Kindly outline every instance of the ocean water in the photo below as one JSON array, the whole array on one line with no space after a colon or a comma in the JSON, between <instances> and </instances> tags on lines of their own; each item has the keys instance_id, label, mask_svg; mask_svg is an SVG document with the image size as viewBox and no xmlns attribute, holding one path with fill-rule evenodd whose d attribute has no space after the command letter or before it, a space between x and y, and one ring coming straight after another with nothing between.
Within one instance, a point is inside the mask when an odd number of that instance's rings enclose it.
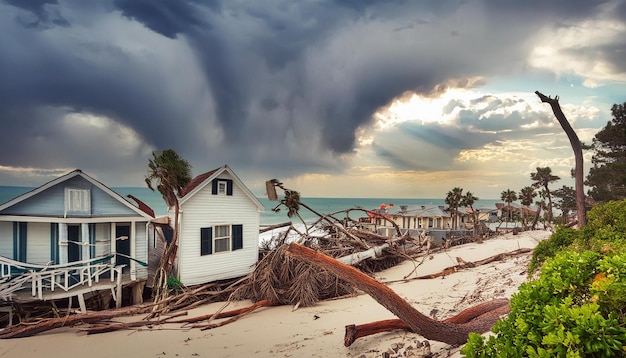
<instances>
[{"instance_id":1,"label":"ocean water","mask_svg":"<svg viewBox=\"0 0 626 358\"><path fill-rule=\"evenodd\" d=\"M396 206L403 205L445 205L445 198L405 198L401 199L395 198L325 198L314 197L310 198L301 198L302 202L316 211L323 214L331 214L339 211L353 208L376 209L383 203L387 205L392 204ZM113 190L123 196L131 194L143 201L154 210L157 217L167 214L167 209L161 194L146 187L112 187ZM265 209L260 218L261 225L269 225L291 221L298 224L301 220L296 217L288 218L286 209L281 206L279 213L272 210L278 203L259 196L260 202L264 205ZM29 187L7 186L0 186L0 204L4 203L33 189ZM493 199L478 200L473 207L480 208L495 208L495 203L501 201ZM318 219L318 216L302 206L299 212L302 218L308 222ZM350 218L357 219L362 216L366 216L365 212L355 211L350 213ZM346 213L334 216L340 218L344 218Z\"/></svg>"}]
</instances>

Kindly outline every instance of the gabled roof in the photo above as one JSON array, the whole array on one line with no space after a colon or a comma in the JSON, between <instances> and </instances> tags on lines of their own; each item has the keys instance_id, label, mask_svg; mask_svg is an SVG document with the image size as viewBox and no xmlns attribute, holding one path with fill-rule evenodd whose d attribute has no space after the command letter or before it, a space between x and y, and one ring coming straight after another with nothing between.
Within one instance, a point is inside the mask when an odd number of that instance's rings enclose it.
<instances>
[{"instance_id":1,"label":"gabled roof","mask_svg":"<svg viewBox=\"0 0 626 358\"><path fill-rule=\"evenodd\" d=\"M212 170L194 177L182 191L180 197L179 204L183 205L187 200L212 182L212 180L219 177L222 173L227 172L231 175L234 181L257 206L261 210L265 210L263 205L234 172L228 165L223 165L222 167Z\"/></svg>"},{"instance_id":2,"label":"gabled roof","mask_svg":"<svg viewBox=\"0 0 626 358\"><path fill-rule=\"evenodd\" d=\"M133 205L119 194L95 179L84 173L79 169L75 169L75 170L48 182L5 203L0 206L0 211L12 206L36 195L58 184L75 177L79 176L89 182L137 213L142 216L147 218L151 218L149 214L141 210L137 207Z\"/></svg>"},{"instance_id":3,"label":"gabled roof","mask_svg":"<svg viewBox=\"0 0 626 358\"><path fill-rule=\"evenodd\" d=\"M446 210L445 206L429 204L423 205L405 205L395 206L391 208L387 208L387 214L395 216L422 217L449 217L450 213ZM457 210L459 214L466 214L466 212L460 208Z\"/></svg>"}]
</instances>

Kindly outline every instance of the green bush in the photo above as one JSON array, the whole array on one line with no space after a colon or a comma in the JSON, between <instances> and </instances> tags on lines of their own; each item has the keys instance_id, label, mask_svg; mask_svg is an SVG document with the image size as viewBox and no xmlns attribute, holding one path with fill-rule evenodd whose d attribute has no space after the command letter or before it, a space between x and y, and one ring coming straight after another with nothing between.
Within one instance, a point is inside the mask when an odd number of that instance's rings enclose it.
<instances>
[{"instance_id":1,"label":"green bush","mask_svg":"<svg viewBox=\"0 0 626 358\"><path fill-rule=\"evenodd\" d=\"M466 345L460 352L469 357L607 357L626 356L626 249L626 201L605 204L590 211L588 225L582 230L559 228L550 240L540 243L533 254L533 263L537 268L544 261L539 278L521 285L518 292L511 298L511 313L493 327L493 334L487 338L476 334L471 334Z\"/></svg>"},{"instance_id":2,"label":"green bush","mask_svg":"<svg viewBox=\"0 0 626 358\"><path fill-rule=\"evenodd\" d=\"M496 323L493 329L494 335L486 339L478 334L471 334L466 345L461 352L468 357L608 357L623 356L626 352L626 331L623 312L626 295L626 254L601 260L601 254L590 251L581 253L566 251L545 262L539 279L521 285L518 293L511 298L511 312L508 317Z\"/></svg>"},{"instance_id":3,"label":"green bush","mask_svg":"<svg viewBox=\"0 0 626 358\"><path fill-rule=\"evenodd\" d=\"M544 263L547 258L554 257L559 252L569 247L579 238L580 231L568 228L559 227L555 233L549 239L539 242L533 251L530 263L528 269L529 274L534 273Z\"/></svg>"}]
</instances>

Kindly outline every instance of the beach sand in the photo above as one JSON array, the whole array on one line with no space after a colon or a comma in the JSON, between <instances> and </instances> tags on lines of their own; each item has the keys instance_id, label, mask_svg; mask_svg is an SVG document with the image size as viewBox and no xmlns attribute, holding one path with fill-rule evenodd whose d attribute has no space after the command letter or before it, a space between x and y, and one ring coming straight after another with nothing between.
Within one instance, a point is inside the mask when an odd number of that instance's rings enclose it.
<instances>
[{"instance_id":1,"label":"beach sand","mask_svg":"<svg viewBox=\"0 0 626 358\"><path fill-rule=\"evenodd\" d=\"M358 339L349 348L343 345L344 327L349 324L360 324L396 317L366 294L321 302L313 307L301 307L295 310L290 306L262 308L224 326L204 331L182 327L181 323L92 335L81 334L80 327L66 327L26 338L0 340L0 357L122 357L372 357L381 357L385 351L394 356L404 356L426 340L417 334L398 330ZM515 235L509 234L488 240L481 244L475 243L454 247L426 258L414 271L415 262L406 262L377 274L377 280L389 283L389 287L423 313L437 319L443 319L456 314L464 309L495 298L510 297L521 283L527 281L526 270L530 257L529 253L469 269L463 269L448 276L428 280L410 278L438 272L447 267L457 265L457 256L469 262L522 248L534 248L538 242L549 237L550 231L529 231ZM459 348L430 339L430 347L434 357L460 357ZM224 303L214 303L190 310L188 316L193 317L216 312ZM248 306L252 302L235 302L229 304L225 311ZM143 316L118 318L122 322L139 321ZM407 281L401 280L411 273Z\"/></svg>"}]
</instances>

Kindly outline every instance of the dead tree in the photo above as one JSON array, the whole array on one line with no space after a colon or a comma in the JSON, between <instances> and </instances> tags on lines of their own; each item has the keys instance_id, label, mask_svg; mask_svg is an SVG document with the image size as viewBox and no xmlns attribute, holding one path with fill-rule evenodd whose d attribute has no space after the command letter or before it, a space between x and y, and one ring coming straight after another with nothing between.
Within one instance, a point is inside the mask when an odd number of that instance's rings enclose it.
<instances>
[{"instance_id":1,"label":"dead tree","mask_svg":"<svg viewBox=\"0 0 626 358\"><path fill-rule=\"evenodd\" d=\"M394 292L388 287L353 267L344 264L322 253L297 244L291 243L286 254L305 261L310 264L315 265L332 273L341 279L346 281L368 294L409 326L412 331L426 338L452 344L464 344L467 340L470 332L483 333L491 329L493 325L500 317L485 317L481 316L467 323L460 324L434 320L418 311Z\"/></svg>"},{"instance_id":2,"label":"dead tree","mask_svg":"<svg viewBox=\"0 0 626 358\"><path fill-rule=\"evenodd\" d=\"M585 203L583 168L583 162L582 145L576 133L571 126L562 111L558 101L560 97L556 96L554 99L544 95L537 90L536 93L542 102L550 104L551 107L556 118L567 135L574 152L575 160L575 179L576 201L577 219L579 227L584 227L587 221Z\"/></svg>"}]
</instances>

